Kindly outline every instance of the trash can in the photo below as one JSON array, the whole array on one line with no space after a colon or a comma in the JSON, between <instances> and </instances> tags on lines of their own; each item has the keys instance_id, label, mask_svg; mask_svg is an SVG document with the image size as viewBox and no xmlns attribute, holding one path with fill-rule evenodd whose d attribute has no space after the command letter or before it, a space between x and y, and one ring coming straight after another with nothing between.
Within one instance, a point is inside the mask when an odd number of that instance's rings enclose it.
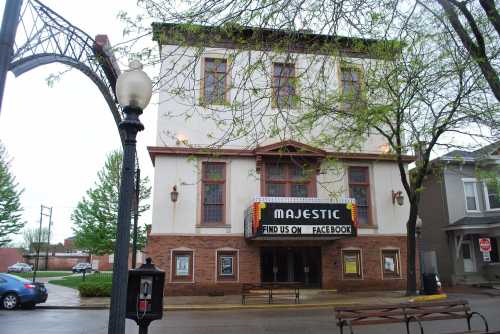
<instances>
[{"instance_id":1,"label":"trash can","mask_svg":"<svg viewBox=\"0 0 500 334\"><path fill-rule=\"evenodd\" d=\"M437 274L435 273L424 273L423 275L422 273L423 279L423 290L424 294L429 295L441 293L441 283Z\"/></svg>"}]
</instances>

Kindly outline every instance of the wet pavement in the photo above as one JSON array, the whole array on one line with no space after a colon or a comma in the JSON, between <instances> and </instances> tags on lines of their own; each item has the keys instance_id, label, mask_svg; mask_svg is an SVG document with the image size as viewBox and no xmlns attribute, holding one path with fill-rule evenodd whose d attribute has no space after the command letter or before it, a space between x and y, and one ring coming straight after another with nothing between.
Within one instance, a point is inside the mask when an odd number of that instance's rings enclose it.
<instances>
[{"instance_id":1,"label":"wet pavement","mask_svg":"<svg viewBox=\"0 0 500 334\"><path fill-rule=\"evenodd\" d=\"M46 283L45 285L48 292L48 296L47 301L42 305L49 306L58 306L62 305L67 306L80 306L80 299L78 290L57 285Z\"/></svg>"},{"instance_id":2,"label":"wet pavement","mask_svg":"<svg viewBox=\"0 0 500 334\"><path fill-rule=\"evenodd\" d=\"M240 334L273 333L299 334L310 333L339 333L333 313L333 307L326 308L304 309L235 310L231 311L187 311L165 312L162 320L153 322L148 333L155 334L229 333ZM64 333L79 334L103 334L107 333L108 310L58 310L36 309L34 310L0 311L0 332L22 334L34 333L41 334L60 334ZM474 311L478 311L485 315L492 329L500 330L500 297L494 297L483 295L462 293L454 294L450 298L461 298L469 300ZM427 333L434 333L465 330L466 326L465 320L450 320L429 322L423 323ZM400 324L357 327L354 333L361 334L389 334L406 332ZM137 328L134 322L127 320L127 333L137 333ZM480 329L480 323L474 319L473 327ZM417 333L415 327L411 333Z\"/></svg>"},{"instance_id":3,"label":"wet pavement","mask_svg":"<svg viewBox=\"0 0 500 334\"><path fill-rule=\"evenodd\" d=\"M277 298L272 305L267 304L267 301L259 299L249 299L245 305L241 305L241 295L213 296L168 296L164 298L165 311L176 310L226 310L246 308L284 308L333 306L345 304L384 304L405 302L411 299L404 296L404 291L382 291L360 292L338 293L334 290L320 289L300 289L300 305L296 305L293 298ZM38 305L42 308L52 308L56 307L67 308L83 307L88 308L109 308L110 298L106 297L94 297L90 298L80 297L78 291L74 289L46 283L48 291L48 298L46 303ZM462 294L481 295L493 297L500 296L500 290L460 287L447 290L458 295Z\"/></svg>"},{"instance_id":4,"label":"wet pavement","mask_svg":"<svg viewBox=\"0 0 500 334\"><path fill-rule=\"evenodd\" d=\"M300 290L300 305L295 305L293 298L288 298L284 297L275 299L272 307L289 307L320 306L324 305L329 306L342 304L363 303L379 304L403 302L408 300L403 291L364 292L350 293L338 293L333 290L307 289ZM203 309L207 308L212 309L227 309L242 308L269 307L266 301L258 299L251 299L247 301L246 305L241 305L241 295L228 295L224 296L167 296L164 300L165 310L190 309ZM78 306L85 307L109 307L110 302L110 298L104 297L95 297L89 298L83 297L79 297L77 290L47 283L46 284L48 291L48 299L46 303L39 305L42 307L74 307Z\"/></svg>"},{"instance_id":5,"label":"wet pavement","mask_svg":"<svg viewBox=\"0 0 500 334\"><path fill-rule=\"evenodd\" d=\"M63 277L43 277L36 280L44 283L47 289L48 293L48 297L46 302L39 305L50 306L80 306L80 298L78 290L61 286L48 283L46 283L50 280L60 279Z\"/></svg>"}]
</instances>

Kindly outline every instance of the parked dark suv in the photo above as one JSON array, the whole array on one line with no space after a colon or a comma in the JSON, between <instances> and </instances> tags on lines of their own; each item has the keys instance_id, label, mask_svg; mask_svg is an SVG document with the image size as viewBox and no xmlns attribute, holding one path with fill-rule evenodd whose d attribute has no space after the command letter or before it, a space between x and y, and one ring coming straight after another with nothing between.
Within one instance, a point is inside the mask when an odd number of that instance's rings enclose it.
<instances>
[{"instance_id":1,"label":"parked dark suv","mask_svg":"<svg viewBox=\"0 0 500 334\"><path fill-rule=\"evenodd\" d=\"M72 272L75 273L82 273L84 272L89 273L92 271L92 267L90 263L79 263L72 267Z\"/></svg>"}]
</instances>

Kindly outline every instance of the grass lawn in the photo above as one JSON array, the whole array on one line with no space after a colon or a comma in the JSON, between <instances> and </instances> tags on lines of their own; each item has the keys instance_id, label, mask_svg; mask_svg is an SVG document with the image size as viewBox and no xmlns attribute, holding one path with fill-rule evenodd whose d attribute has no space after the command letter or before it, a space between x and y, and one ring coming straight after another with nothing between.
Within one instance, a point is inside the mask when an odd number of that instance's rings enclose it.
<instances>
[{"instance_id":1,"label":"grass lawn","mask_svg":"<svg viewBox=\"0 0 500 334\"><path fill-rule=\"evenodd\" d=\"M72 275L72 271L37 271L36 277L38 278L43 277L60 277L65 276ZM22 273L9 273L13 275L14 275L28 279L31 279L33 276L33 272L26 272Z\"/></svg>"},{"instance_id":2,"label":"grass lawn","mask_svg":"<svg viewBox=\"0 0 500 334\"><path fill-rule=\"evenodd\" d=\"M82 275L74 276L68 276L61 279L55 280L50 280L49 283L63 286L71 288L77 289L81 283L86 282L93 283L91 282L100 283L112 283L112 273L110 272L99 273L89 274L85 275L85 282Z\"/></svg>"}]
</instances>

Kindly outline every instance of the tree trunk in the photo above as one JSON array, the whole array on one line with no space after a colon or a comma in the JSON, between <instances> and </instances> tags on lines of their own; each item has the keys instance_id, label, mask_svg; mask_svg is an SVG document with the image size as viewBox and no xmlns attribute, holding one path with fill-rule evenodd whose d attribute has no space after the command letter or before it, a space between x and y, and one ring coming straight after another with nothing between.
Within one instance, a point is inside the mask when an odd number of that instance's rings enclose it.
<instances>
[{"instance_id":1,"label":"tree trunk","mask_svg":"<svg viewBox=\"0 0 500 334\"><path fill-rule=\"evenodd\" d=\"M410 199L410 212L409 217L407 223L407 281L406 296L412 296L417 294L417 286L416 263L416 223L418 212L418 201L415 199Z\"/></svg>"}]
</instances>

